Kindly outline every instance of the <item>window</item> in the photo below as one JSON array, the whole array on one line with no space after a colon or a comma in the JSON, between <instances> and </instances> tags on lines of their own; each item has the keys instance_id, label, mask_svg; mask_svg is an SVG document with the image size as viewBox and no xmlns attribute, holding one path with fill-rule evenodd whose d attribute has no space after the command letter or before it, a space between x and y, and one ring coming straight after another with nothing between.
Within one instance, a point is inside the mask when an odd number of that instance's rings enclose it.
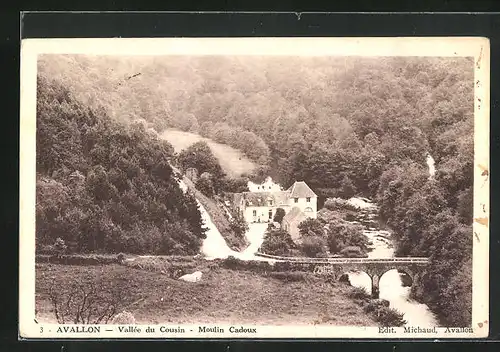
<instances>
[{"instance_id":1,"label":"window","mask_svg":"<svg viewBox=\"0 0 500 352\"><path fill-rule=\"evenodd\" d=\"M269 205L272 206L273 205L273 201L271 200L269 200Z\"/></svg>"},{"instance_id":2,"label":"window","mask_svg":"<svg viewBox=\"0 0 500 352\"><path fill-rule=\"evenodd\" d=\"M294 202L297 203L298 203L298 198L294 198Z\"/></svg>"},{"instance_id":3,"label":"window","mask_svg":"<svg viewBox=\"0 0 500 352\"><path fill-rule=\"evenodd\" d=\"M253 216L256 216L257 214L256 210L253 210Z\"/></svg>"},{"instance_id":4,"label":"window","mask_svg":"<svg viewBox=\"0 0 500 352\"><path fill-rule=\"evenodd\" d=\"M309 197L307 197L306 200L308 202L310 202L311 198Z\"/></svg>"}]
</instances>

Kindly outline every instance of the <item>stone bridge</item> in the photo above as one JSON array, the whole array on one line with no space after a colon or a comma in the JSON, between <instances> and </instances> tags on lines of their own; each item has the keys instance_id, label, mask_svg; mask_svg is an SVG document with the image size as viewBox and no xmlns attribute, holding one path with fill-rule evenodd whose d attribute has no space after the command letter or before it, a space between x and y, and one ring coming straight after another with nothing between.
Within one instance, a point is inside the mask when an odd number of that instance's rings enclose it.
<instances>
[{"instance_id":1,"label":"stone bridge","mask_svg":"<svg viewBox=\"0 0 500 352\"><path fill-rule=\"evenodd\" d=\"M411 279L413 284L425 270L429 264L429 259L424 257L410 257L382 258L373 259L371 258L305 258L272 256L259 253L256 255L282 262L282 261L307 264L313 268L313 272L318 275L327 275L332 276L338 280L345 274L355 271L364 272L369 276L372 282L372 295L375 299L379 297L379 281L383 274L390 270L398 270L398 272L407 274Z\"/></svg>"}]
</instances>

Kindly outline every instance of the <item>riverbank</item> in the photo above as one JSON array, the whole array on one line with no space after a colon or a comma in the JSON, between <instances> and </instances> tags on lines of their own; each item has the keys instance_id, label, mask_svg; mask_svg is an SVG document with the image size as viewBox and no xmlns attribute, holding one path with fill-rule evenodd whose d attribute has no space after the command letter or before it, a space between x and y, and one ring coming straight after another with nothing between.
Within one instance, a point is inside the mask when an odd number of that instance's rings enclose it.
<instances>
[{"instance_id":1,"label":"riverbank","mask_svg":"<svg viewBox=\"0 0 500 352\"><path fill-rule=\"evenodd\" d=\"M313 275L305 275L303 281L286 281L282 279L248 271L239 271L216 267L205 261L206 267L199 267L203 273L201 282L191 283L173 279L159 272L151 272L117 264L88 266L36 264L36 305L38 321L55 321L53 307L49 298L49 292L52 284L55 292L65 293L74 282L86 285L99 282L111 282L119 285L126 305L125 310L132 313L139 324L181 323L216 323L272 325L311 325L315 324L345 326L377 326L376 322L357 304L348 296L353 288L341 283L327 283Z\"/></svg>"}]
</instances>

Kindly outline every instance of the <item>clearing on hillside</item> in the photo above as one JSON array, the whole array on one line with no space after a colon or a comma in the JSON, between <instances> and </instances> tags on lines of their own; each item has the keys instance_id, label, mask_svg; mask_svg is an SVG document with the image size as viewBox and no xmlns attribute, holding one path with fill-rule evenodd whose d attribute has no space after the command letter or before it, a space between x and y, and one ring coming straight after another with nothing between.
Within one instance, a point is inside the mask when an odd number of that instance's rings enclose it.
<instances>
[{"instance_id":1,"label":"clearing on hillside","mask_svg":"<svg viewBox=\"0 0 500 352\"><path fill-rule=\"evenodd\" d=\"M193 144L200 141L205 141L211 149L214 155L218 160L225 173L231 177L237 177L244 173L250 173L258 166L240 151L227 145L218 143L212 140L193 133L172 129L168 129L160 133L160 137L172 144L172 145L177 153Z\"/></svg>"}]
</instances>

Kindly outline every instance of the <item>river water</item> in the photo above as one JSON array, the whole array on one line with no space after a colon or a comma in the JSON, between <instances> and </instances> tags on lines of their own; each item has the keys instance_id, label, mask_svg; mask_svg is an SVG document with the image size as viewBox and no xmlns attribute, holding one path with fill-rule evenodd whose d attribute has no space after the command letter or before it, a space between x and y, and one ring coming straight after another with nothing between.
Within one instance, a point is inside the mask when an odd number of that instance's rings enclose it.
<instances>
[{"instance_id":1,"label":"river water","mask_svg":"<svg viewBox=\"0 0 500 352\"><path fill-rule=\"evenodd\" d=\"M429 154L428 154L426 158L426 162L428 166L429 174L429 178L435 177L434 176L436 171L435 166L435 161L433 157Z\"/></svg>"},{"instance_id":2,"label":"river water","mask_svg":"<svg viewBox=\"0 0 500 352\"><path fill-rule=\"evenodd\" d=\"M419 303L409 298L411 286L404 286L400 275L397 270L390 270L381 277L379 282L380 298L390 301L390 307L394 308L403 313L408 325L417 326L438 326L437 319L425 304ZM359 211L355 222L364 227L364 233L372 243L371 247L372 249L368 254L368 258L389 258L394 257L394 249L392 244L390 232L380 229L377 219L378 210L376 206L365 199L353 198L348 201L358 207ZM348 273L351 285L364 288L371 294L371 279L366 273L356 272Z\"/></svg>"}]
</instances>

